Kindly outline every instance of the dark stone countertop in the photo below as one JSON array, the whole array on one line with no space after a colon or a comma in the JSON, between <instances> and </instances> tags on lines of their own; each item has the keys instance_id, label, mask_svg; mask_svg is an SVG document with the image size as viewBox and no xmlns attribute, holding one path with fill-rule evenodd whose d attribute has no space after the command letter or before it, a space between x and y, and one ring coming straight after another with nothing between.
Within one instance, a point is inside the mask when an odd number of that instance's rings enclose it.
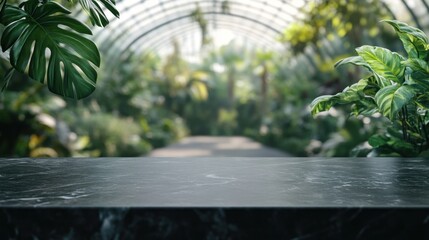
<instances>
[{"instance_id":1,"label":"dark stone countertop","mask_svg":"<svg viewBox=\"0 0 429 240\"><path fill-rule=\"evenodd\" d=\"M50 159L0 159L0 207L425 207L429 207L429 159L369 158L183 158L146 158L72 158Z\"/></svg>"}]
</instances>

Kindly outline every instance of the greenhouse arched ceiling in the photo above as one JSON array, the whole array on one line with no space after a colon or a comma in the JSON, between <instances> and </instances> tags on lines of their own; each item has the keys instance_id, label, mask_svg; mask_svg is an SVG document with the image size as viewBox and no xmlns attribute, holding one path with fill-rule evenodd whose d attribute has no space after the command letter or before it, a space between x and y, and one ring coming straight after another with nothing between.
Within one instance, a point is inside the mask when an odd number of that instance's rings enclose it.
<instances>
[{"instance_id":1,"label":"greenhouse arched ceiling","mask_svg":"<svg viewBox=\"0 0 429 240\"><path fill-rule=\"evenodd\" d=\"M105 58L114 61L128 58L134 54L139 54L143 52L154 51L161 55L171 53L173 44L172 40L177 41L182 49L182 53L186 56L196 56L201 50L202 40L202 29L195 17L197 9L204 19L206 26L206 30L213 44L222 45L233 39L249 47L267 50L278 50L285 47L278 40L280 35L288 25L304 18L302 8L312 1L306 0L118 0L116 4L121 16L118 20L113 15L109 16L111 22L105 29L94 29L94 39L100 47L101 51L105 52ZM429 4L427 0L383 0L384 7L394 18L408 22L426 30L429 28Z\"/></svg>"}]
</instances>

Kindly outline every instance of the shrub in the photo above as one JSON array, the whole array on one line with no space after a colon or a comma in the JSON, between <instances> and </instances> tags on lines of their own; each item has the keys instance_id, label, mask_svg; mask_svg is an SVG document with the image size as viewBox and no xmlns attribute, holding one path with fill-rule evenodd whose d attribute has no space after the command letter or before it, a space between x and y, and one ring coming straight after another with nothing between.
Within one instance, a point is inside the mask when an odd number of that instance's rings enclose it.
<instances>
[{"instance_id":1,"label":"shrub","mask_svg":"<svg viewBox=\"0 0 429 240\"><path fill-rule=\"evenodd\" d=\"M104 113L97 113L85 116L84 116L77 120L72 126L74 128L78 135L87 135L90 139L90 143L87 150L93 151L93 155L104 156L119 156L123 157L140 156L145 154L151 150L151 145L141 138L142 131L139 125L129 118L120 118L110 114Z\"/></svg>"}]
</instances>

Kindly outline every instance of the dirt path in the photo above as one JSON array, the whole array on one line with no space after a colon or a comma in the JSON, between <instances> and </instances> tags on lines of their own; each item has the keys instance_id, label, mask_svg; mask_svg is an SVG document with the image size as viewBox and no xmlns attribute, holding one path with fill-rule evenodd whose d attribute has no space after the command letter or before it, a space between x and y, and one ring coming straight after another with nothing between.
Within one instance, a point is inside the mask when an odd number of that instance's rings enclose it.
<instances>
[{"instance_id":1,"label":"dirt path","mask_svg":"<svg viewBox=\"0 0 429 240\"><path fill-rule=\"evenodd\" d=\"M291 155L275 149L267 147L248 138L242 137L221 137L199 136L197 137L188 137L178 142L167 147L154 150L149 156L152 157L221 157L219 156L228 157L286 157Z\"/></svg>"}]
</instances>

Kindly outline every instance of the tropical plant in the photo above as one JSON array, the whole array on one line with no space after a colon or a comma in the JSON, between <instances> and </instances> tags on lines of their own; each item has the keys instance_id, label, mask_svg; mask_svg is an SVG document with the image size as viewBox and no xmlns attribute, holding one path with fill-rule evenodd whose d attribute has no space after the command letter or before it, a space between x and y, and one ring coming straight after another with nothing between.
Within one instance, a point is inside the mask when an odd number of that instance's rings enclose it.
<instances>
[{"instance_id":1,"label":"tropical plant","mask_svg":"<svg viewBox=\"0 0 429 240\"><path fill-rule=\"evenodd\" d=\"M356 49L358 56L346 58L336 63L335 67L351 64L366 68L369 72L369 76L346 88L341 92L334 95L326 95L316 98L311 104L311 111L313 115L329 110L331 107L342 104L352 105L352 115L371 116L375 114L380 114L388 119L392 123L384 131L370 137L368 142L373 148L372 153L378 155L394 154L404 156L416 156L429 149L429 137L427 129L429 122L429 71L429 40L423 31L396 20L385 20L384 22L392 26L401 40L408 57L403 56L386 48L365 45Z\"/></svg>"},{"instance_id":2,"label":"tropical plant","mask_svg":"<svg viewBox=\"0 0 429 240\"><path fill-rule=\"evenodd\" d=\"M31 78L42 83L47 83L50 91L62 96L79 99L83 98L91 94L95 89L97 74L96 68L100 66L100 54L95 44L83 35L90 35L91 31L87 26L74 18L70 17L71 12L60 4L50 0L27 0L17 6L1 0L0 23L5 27L1 39L1 46L3 51L9 50L11 68L4 77L4 87L11 80L14 71L25 73ZM114 16L119 16L114 0L78 0L83 9L88 13L91 21L94 25L103 26L108 25L108 20L100 6L104 5Z\"/></svg>"},{"instance_id":3,"label":"tropical plant","mask_svg":"<svg viewBox=\"0 0 429 240\"><path fill-rule=\"evenodd\" d=\"M312 45L317 46L313 49L318 52L319 57L323 56L320 46L325 39L332 40L339 37L345 45L353 44L351 46L360 45L363 40L369 39L381 33L384 34L384 29L374 26L379 18L388 18L388 13L380 0L351 0L347 1L339 0L321 0L319 1L312 1L304 5L301 9L305 16L302 21L296 22L289 25L281 36L279 40L290 45L292 50L296 54L303 53L307 46Z\"/></svg>"},{"instance_id":4,"label":"tropical plant","mask_svg":"<svg viewBox=\"0 0 429 240\"><path fill-rule=\"evenodd\" d=\"M89 138L89 143L85 149L92 156L116 156L129 157L140 156L149 152L153 146L141 137L143 131L139 124L131 118L123 118L117 117L109 113L97 112L98 113L82 114L71 120L76 122L71 124L71 128L79 135L83 136L87 135Z\"/></svg>"},{"instance_id":5,"label":"tropical plant","mask_svg":"<svg viewBox=\"0 0 429 240\"><path fill-rule=\"evenodd\" d=\"M35 82L30 84L22 84L28 81L27 77L22 74L16 74L15 79L9 87L8 91L0 96L0 156L5 157L21 157L25 156L36 157L63 157L72 155L83 154L81 150L85 147L87 138L79 136L70 131L68 126L61 119L57 118L58 113L64 111L66 105L63 99L55 95L47 94L43 86Z\"/></svg>"},{"instance_id":6,"label":"tropical plant","mask_svg":"<svg viewBox=\"0 0 429 240\"><path fill-rule=\"evenodd\" d=\"M195 10L192 11L190 15L191 19L197 23L200 29L201 33L201 47L203 47L209 43L208 34L208 22L205 18L204 14L197 2Z\"/></svg>"}]
</instances>

